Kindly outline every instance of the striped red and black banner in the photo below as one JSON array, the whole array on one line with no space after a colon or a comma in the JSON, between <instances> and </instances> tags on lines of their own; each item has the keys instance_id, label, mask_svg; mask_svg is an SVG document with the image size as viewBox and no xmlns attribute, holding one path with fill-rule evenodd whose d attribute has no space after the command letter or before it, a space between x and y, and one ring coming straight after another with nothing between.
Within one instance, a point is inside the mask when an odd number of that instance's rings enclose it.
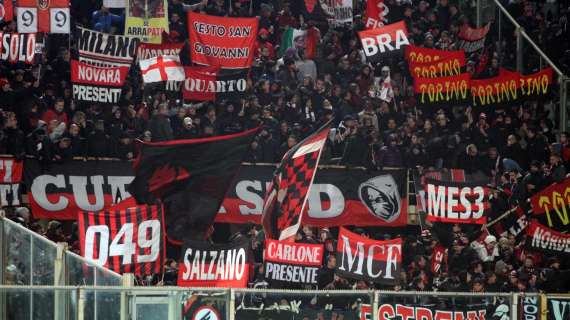
<instances>
[{"instance_id":1,"label":"striped red and black banner","mask_svg":"<svg viewBox=\"0 0 570 320\"><path fill-rule=\"evenodd\" d=\"M78 216L81 252L82 256L118 273L133 273L137 275L149 275L162 272L165 256L165 232L162 206L143 206L113 209L97 212L91 212L81 211Z\"/></svg>"}]
</instances>

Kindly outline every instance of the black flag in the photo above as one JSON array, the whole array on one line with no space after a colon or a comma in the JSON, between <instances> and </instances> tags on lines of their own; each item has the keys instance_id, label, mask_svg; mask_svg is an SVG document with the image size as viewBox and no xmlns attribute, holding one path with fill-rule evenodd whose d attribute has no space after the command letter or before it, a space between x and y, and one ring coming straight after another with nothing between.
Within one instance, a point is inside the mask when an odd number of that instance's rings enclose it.
<instances>
[{"instance_id":1,"label":"black flag","mask_svg":"<svg viewBox=\"0 0 570 320\"><path fill-rule=\"evenodd\" d=\"M138 203L154 203L158 199L165 203L167 234L170 240L183 241L189 239L197 239L206 231L213 222L216 214L222 203L226 190L240 166L243 157L257 129L253 129L241 133L230 135L207 138L150 143L139 142L140 152L134 165L135 178L128 189Z\"/></svg>"}]
</instances>

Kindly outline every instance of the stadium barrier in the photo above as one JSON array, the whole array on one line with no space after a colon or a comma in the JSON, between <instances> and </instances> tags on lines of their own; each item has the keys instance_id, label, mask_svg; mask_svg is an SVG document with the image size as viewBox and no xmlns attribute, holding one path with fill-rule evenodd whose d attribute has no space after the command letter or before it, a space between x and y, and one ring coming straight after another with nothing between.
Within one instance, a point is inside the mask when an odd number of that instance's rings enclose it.
<instances>
[{"instance_id":1,"label":"stadium barrier","mask_svg":"<svg viewBox=\"0 0 570 320\"><path fill-rule=\"evenodd\" d=\"M288 320L305 319L383 320L394 319L440 320L449 319L477 320L488 319L500 320L517 319L564 320L570 316L570 295L558 295L503 293L427 292L406 292L353 290L317 291L262 289L228 289L206 288L154 287L46 286L0 286L0 292L6 303L0 319L20 320L37 319L77 320L98 319L112 320L135 319L139 320L156 319L174 320L191 319L227 320L276 319ZM35 303L30 300L29 296L62 296L60 301ZM94 295L99 299L88 299Z\"/></svg>"},{"instance_id":2,"label":"stadium barrier","mask_svg":"<svg viewBox=\"0 0 570 320\"><path fill-rule=\"evenodd\" d=\"M545 104L545 109L550 111L548 118L553 122L559 131L568 131L568 110L570 106L570 78L545 54L544 42L540 42L538 34L534 34L535 30L525 30L507 10L499 0L477 0L476 20L479 27L483 26L488 23L492 23L489 35L499 54L499 65L510 70L515 70L525 75L531 74L547 67L551 67L554 72L554 83L551 94Z\"/></svg>"}]
</instances>

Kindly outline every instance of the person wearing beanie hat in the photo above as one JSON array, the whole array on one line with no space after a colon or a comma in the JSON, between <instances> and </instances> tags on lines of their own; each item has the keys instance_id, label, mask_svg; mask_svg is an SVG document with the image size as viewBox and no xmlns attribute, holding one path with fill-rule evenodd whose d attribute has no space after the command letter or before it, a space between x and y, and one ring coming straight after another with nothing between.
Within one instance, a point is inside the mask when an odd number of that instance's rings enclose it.
<instances>
[{"instance_id":1,"label":"person wearing beanie hat","mask_svg":"<svg viewBox=\"0 0 570 320\"><path fill-rule=\"evenodd\" d=\"M499 252L497 244L497 240L495 236L491 235L487 235L484 239L483 243L476 240L471 243L471 246L477 253L482 262L491 262L495 260L495 258L499 256Z\"/></svg>"}]
</instances>

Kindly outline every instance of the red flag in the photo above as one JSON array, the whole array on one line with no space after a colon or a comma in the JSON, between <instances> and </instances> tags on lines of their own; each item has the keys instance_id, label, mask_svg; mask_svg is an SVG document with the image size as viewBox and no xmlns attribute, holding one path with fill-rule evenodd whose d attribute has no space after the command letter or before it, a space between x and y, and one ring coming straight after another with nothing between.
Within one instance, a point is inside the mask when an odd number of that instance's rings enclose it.
<instances>
[{"instance_id":1,"label":"red flag","mask_svg":"<svg viewBox=\"0 0 570 320\"><path fill-rule=\"evenodd\" d=\"M212 16L189 12L188 15L189 26L190 49L192 61L197 64L213 66L219 66L225 68L250 68L254 57L253 50L256 39L258 27L258 18L231 18Z\"/></svg>"},{"instance_id":2,"label":"red flag","mask_svg":"<svg viewBox=\"0 0 570 320\"><path fill-rule=\"evenodd\" d=\"M12 21L13 17L13 11L12 0L0 0L0 22L8 21Z\"/></svg>"},{"instance_id":3,"label":"red flag","mask_svg":"<svg viewBox=\"0 0 570 320\"><path fill-rule=\"evenodd\" d=\"M389 11L387 7L384 3L384 0L368 0L365 15L365 29L372 29L381 27L388 23L387 17L386 17Z\"/></svg>"},{"instance_id":4,"label":"red flag","mask_svg":"<svg viewBox=\"0 0 570 320\"><path fill-rule=\"evenodd\" d=\"M17 0L17 7L18 33L35 33L39 32L46 33L70 33L70 15L69 0Z\"/></svg>"},{"instance_id":5,"label":"red flag","mask_svg":"<svg viewBox=\"0 0 570 320\"><path fill-rule=\"evenodd\" d=\"M162 272L165 258L165 239L166 239L162 206L147 206L143 205L127 208L112 208L108 210L93 212L80 211L77 216L82 256L100 266L104 266L118 273L124 273L133 272L137 275L149 275Z\"/></svg>"}]
</instances>

